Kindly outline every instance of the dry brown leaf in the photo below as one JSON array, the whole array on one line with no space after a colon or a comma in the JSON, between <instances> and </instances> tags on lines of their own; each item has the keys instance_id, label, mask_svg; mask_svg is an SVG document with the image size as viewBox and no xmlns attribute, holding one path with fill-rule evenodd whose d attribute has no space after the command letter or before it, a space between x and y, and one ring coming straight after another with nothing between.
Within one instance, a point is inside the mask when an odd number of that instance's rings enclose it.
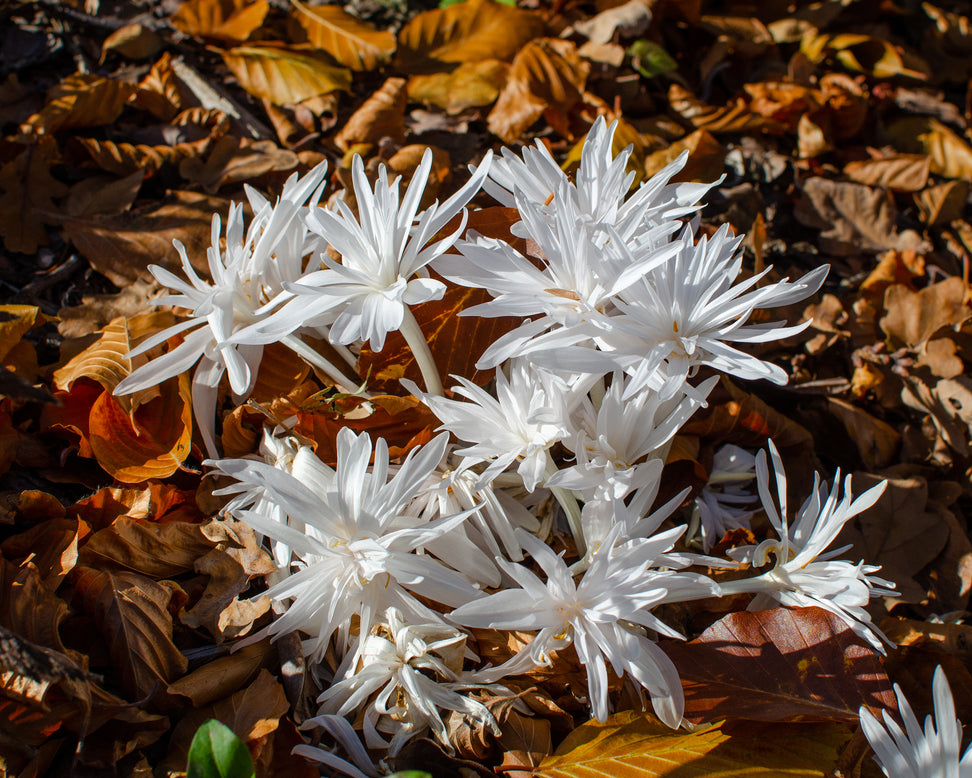
<instances>
[{"instance_id":1,"label":"dry brown leaf","mask_svg":"<svg viewBox=\"0 0 972 778\"><path fill-rule=\"evenodd\" d=\"M312 49L304 50L293 47L284 48L267 45L237 47L221 53L226 64L244 89L256 97L266 99L277 105L291 105L337 90L348 91L351 85L351 74L349 70L336 66Z\"/></svg>"},{"instance_id":2,"label":"dry brown leaf","mask_svg":"<svg viewBox=\"0 0 972 778\"><path fill-rule=\"evenodd\" d=\"M854 33L843 33L834 35L809 32L801 39L800 51L814 64L831 57L847 69L868 74L880 79L904 76L925 80L929 74L929 66L914 55L910 55L901 49L882 39Z\"/></svg>"},{"instance_id":3,"label":"dry brown leaf","mask_svg":"<svg viewBox=\"0 0 972 778\"><path fill-rule=\"evenodd\" d=\"M149 519L153 521L198 521L202 518L195 506L195 492L183 490L171 484L152 482L144 487L105 487L71 506L70 513L77 516L94 531L108 527L115 521L124 516L134 519Z\"/></svg>"},{"instance_id":4,"label":"dry brown leaf","mask_svg":"<svg viewBox=\"0 0 972 778\"><path fill-rule=\"evenodd\" d=\"M132 105L150 112L153 116L164 121L168 121L178 114L185 106L184 89L173 68L171 56L166 51L138 84L138 89L132 100Z\"/></svg>"},{"instance_id":5,"label":"dry brown leaf","mask_svg":"<svg viewBox=\"0 0 972 778\"><path fill-rule=\"evenodd\" d=\"M860 289L861 295L876 305L883 305L886 290L892 285L898 284L913 289L912 278L925 274L925 260L923 256L911 250L899 252L892 249L881 256L878 264L861 284Z\"/></svg>"},{"instance_id":6,"label":"dry brown leaf","mask_svg":"<svg viewBox=\"0 0 972 778\"><path fill-rule=\"evenodd\" d=\"M925 117L906 117L893 122L887 127L887 134L896 147L907 152L927 154L930 158L930 169L932 173L946 177L972 182L972 148L957 134L936 119Z\"/></svg>"},{"instance_id":7,"label":"dry brown leaf","mask_svg":"<svg viewBox=\"0 0 972 778\"><path fill-rule=\"evenodd\" d=\"M972 27L969 16L951 12L927 2L923 2L921 8L935 25L924 27L924 36L922 54L930 63L932 79L936 82L950 81L955 82L967 82L972 76Z\"/></svg>"},{"instance_id":8,"label":"dry brown leaf","mask_svg":"<svg viewBox=\"0 0 972 778\"><path fill-rule=\"evenodd\" d=\"M895 225L896 210L888 192L859 184L833 181L822 177L811 177L800 183L802 196L798 200L793 214L801 224L820 230L820 247L824 252L837 256L845 256L871 251L910 247L903 244L903 236L898 235Z\"/></svg>"},{"instance_id":9,"label":"dry brown leaf","mask_svg":"<svg viewBox=\"0 0 972 778\"><path fill-rule=\"evenodd\" d=\"M783 126L790 132L795 131L800 118L819 107L820 96L812 90L802 85L779 81L745 83L744 88L749 98L749 109L754 112Z\"/></svg>"},{"instance_id":10,"label":"dry brown leaf","mask_svg":"<svg viewBox=\"0 0 972 778\"><path fill-rule=\"evenodd\" d=\"M80 553L79 564L93 569L129 571L157 579L170 578L193 570L198 559L211 551L214 545L202 532L198 524L185 522L169 521L162 523L122 516L107 527L96 532L87 539Z\"/></svg>"},{"instance_id":11,"label":"dry brown leaf","mask_svg":"<svg viewBox=\"0 0 972 778\"><path fill-rule=\"evenodd\" d=\"M170 695L177 695L189 700L194 708L199 708L229 696L251 682L262 668L272 663L277 654L276 647L268 637L258 642L248 645L237 651L206 663L169 685L167 690Z\"/></svg>"},{"instance_id":12,"label":"dry brown leaf","mask_svg":"<svg viewBox=\"0 0 972 778\"><path fill-rule=\"evenodd\" d=\"M964 372L964 364L957 351L956 343L950 338L944 337L925 341L919 352L917 364L927 368L936 376L942 378L953 378L960 375Z\"/></svg>"},{"instance_id":13,"label":"dry brown leaf","mask_svg":"<svg viewBox=\"0 0 972 778\"><path fill-rule=\"evenodd\" d=\"M161 295L164 289L153 278L147 280L139 280L126 285L121 291L115 294L97 294L83 297L80 305L61 308L58 312L58 333L67 340L77 339L98 332L119 316L130 318L145 312L146 303Z\"/></svg>"},{"instance_id":14,"label":"dry brown leaf","mask_svg":"<svg viewBox=\"0 0 972 778\"><path fill-rule=\"evenodd\" d=\"M575 23L573 28L597 45L610 42L616 35L625 38L637 37L646 31L652 20L651 9L655 0L627 0L627 1L602 11L589 19Z\"/></svg>"},{"instance_id":15,"label":"dry brown leaf","mask_svg":"<svg viewBox=\"0 0 972 778\"><path fill-rule=\"evenodd\" d=\"M644 178L649 178L676 159L685 151L689 151L689 158L684 168L674 177L674 181L692 181L711 182L719 178L723 173L726 150L707 130L701 129L693 132L664 149L646 155L644 161Z\"/></svg>"},{"instance_id":16,"label":"dry brown leaf","mask_svg":"<svg viewBox=\"0 0 972 778\"><path fill-rule=\"evenodd\" d=\"M782 132L783 126L775 121L752 111L745 100L740 97L723 107L710 105L698 99L690 92L677 84L670 84L668 92L668 101L671 109L698 129L705 129L714 134L723 133Z\"/></svg>"},{"instance_id":17,"label":"dry brown leaf","mask_svg":"<svg viewBox=\"0 0 972 778\"><path fill-rule=\"evenodd\" d=\"M417 74L452 70L456 64L488 59L511 61L528 42L544 33L545 25L539 16L531 12L488 0L465 0L445 8L427 11L414 17L399 32L396 68L409 74Z\"/></svg>"},{"instance_id":18,"label":"dry brown leaf","mask_svg":"<svg viewBox=\"0 0 972 778\"><path fill-rule=\"evenodd\" d=\"M170 18L171 23L182 32L199 37L232 42L244 42L262 25L269 10L269 4L264 0L196 0L186 0Z\"/></svg>"},{"instance_id":19,"label":"dry brown leaf","mask_svg":"<svg viewBox=\"0 0 972 778\"><path fill-rule=\"evenodd\" d=\"M398 144L405 140L404 114L406 103L406 83L404 79L395 77L386 79L381 88L369 97L348 120L334 139L335 145L343 151L347 151L353 146L359 144L375 144L384 137L389 137Z\"/></svg>"},{"instance_id":20,"label":"dry brown leaf","mask_svg":"<svg viewBox=\"0 0 972 778\"><path fill-rule=\"evenodd\" d=\"M826 398L829 413L838 419L857 448L863 462L868 469L883 468L892 464L900 446L901 436L893 426L873 416L857 406L835 397Z\"/></svg>"},{"instance_id":21,"label":"dry brown leaf","mask_svg":"<svg viewBox=\"0 0 972 778\"><path fill-rule=\"evenodd\" d=\"M4 359L10 351L30 329L44 323L49 320L40 310L37 306L27 305L9 304L11 305L0 305L0 359Z\"/></svg>"},{"instance_id":22,"label":"dry brown leaf","mask_svg":"<svg viewBox=\"0 0 972 778\"><path fill-rule=\"evenodd\" d=\"M292 151L281 149L271 141L253 141L228 134L220 138L211 149L205 161L200 157L190 157L182 160L179 166L179 174L189 182L200 185L208 194L214 194L222 187L246 182L257 186L255 179L273 171L291 171L300 164L297 155Z\"/></svg>"},{"instance_id":23,"label":"dry brown leaf","mask_svg":"<svg viewBox=\"0 0 972 778\"><path fill-rule=\"evenodd\" d=\"M153 691L157 683L168 684L186 672L188 662L172 641L172 619L168 609L171 593L170 589L144 576L126 572L114 573L78 567L72 574L72 581L82 599L85 610L97 623L108 645L113 665L119 674L122 686L129 698L135 700L142 699Z\"/></svg>"},{"instance_id":24,"label":"dry brown leaf","mask_svg":"<svg viewBox=\"0 0 972 778\"><path fill-rule=\"evenodd\" d=\"M341 64L356 71L373 70L387 63L396 50L396 38L392 33L379 30L349 14L340 7L333 5L306 5L296 0L292 0L293 14L305 31L309 42L317 48L325 51Z\"/></svg>"},{"instance_id":25,"label":"dry brown leaf","mask_svg":"<svg viewBox=\"0 0 972 778\"><path fill-rule=\"evenodd\" d=\"M270 735L278 728L280 719L288 712L289 705L281 685L273 675L265 669L261 669L256 679L249 686L222 700L190 711L179 723L173 731L165 764L173 770L184 770L190 744L196 731L201 724L212 718L219 720L233 731L251 750L251 755L258 758Z\"/></svg>"},{"instance_id":26,"label":"dry brown leaf","mask_svg":"<svg viewBox=\"0 0 972 778\"><path fill-rule=\"evenodd\" d=\"M960 277L952 277L915 292L900 284L892 285L886 289L884 303L885 314L880 321L880 326L893 347L904 345L915 348L942 328L957 325L969 319L972 314L972 309L966 303L966 286Z\"/></svg>"},{"instance_id":27,"label":"dry brown leaf","mask_svg":"<svg viewBox=\"0 0 972 778\"><path fill-rule=\"evenodd\" d=\"M922 190L914 195L914 199L920 211L922 220L930 227L960 219L964 214L970 186L968 181L962 180L952 180Z\"/></svg>"},{"instance_id":28,"label":"dry brown leaf","mask_svg":"<svg viewBox=\"0 0 972 778\"><path fill-rule=\"evenodd\" d=\"M569 134L566 129L567 113L580 102L591 64L579 56L573 43L561 39L541 38L529 42L521 49L512 62L506 83L487 119L489 130L508 143L512 143L542 115L562 134Z\"/></svg>"},{"instance_id":29,"label":"dry brown leaf","mask_svg":"<svg viewBox=\"0 0 972 778\"><path fill-rule=\"evenodd\" d=\"M853 161L844 166L844 174L853 181L873 187L881 187L895 191L916 192L924 189L927 183L930 167L930 158L925 155L908 155L903 154L863 161Z\"/></svg>"},{"instance_id":30,"label":"dry brown leaf","mask_svg":"<svg viewBox=\"0 0 972 778\"><path fill-rule=\"evenodd\" d=\"M150 28L138 23L133 23L121 27L107 37L102 44L100 62L103 63L109 52L115 52L129 59L139 60L154 57L161 49L163 45L162 39Z\"/></svg>"},{"instance_id":31,"label":"dry brown leaf","mask_svg":"<svg viewBox=\"0 0 972 778\"><path fill-rule=\"evenodd\" d=\"M8 538L0 546L0 550L6 559L24 564L29 560L31 564L37 571L41 581L51 591L55 591L63 579L78 562L78 546L81 528L77 519L64 518L62 513L61 517L49 519L38 523L30 529Z\"/></svg>"},{"instance_id":32,"label":"dry brown leaf","mask_svg":"<svg viewBox=\"0 0 972 778\"><path fill-rule=\"evenodd\" d=\"M135 201L145 176L145 170L139 170L122 178L103 176L95 176L81 180L72 186L64 203L66 213L73 217L85 216L99 214L114 215L128 210Z\"/></svg>"},{"instance_id":33,"label":"dry brown leaf","mask_svg":"<svg viewBox=\"0 0 972 778\"><path fill-rule=\"evenodd\" d=\"M455 70L424 75L415 75L409 78L407 88L409 100L439 106L449 114L457 114L469 108L491 105L495 101L507 79L509 64L494 58L460 64Z\"/></svg>"},{"instance_id":34,"label":"dry brown leaf","mask_svg":"<svg viewBox=\"0 0 972 778\"><path fill-rule=\"evenodd\" d=\"M127 82L83 74L76 74L69 77L48 92L46 104L41 112L29 119L27 125L33 131L39 134L51 134L62 130L101 126L114 122L135 93L135 87Z\"/></svg>"},{"instance_id":35,"label":"dry brown leaf","mask_svg":"<svg viewBox=\"0 0 972 778\"><path fill-rule=\"evenodd\" d=\"M186 247L187 253L196 270L208 276L208 265L204 257L211 242L212 214L228 212L229 200L186 191L176 191L168 194L164 201L114 216L103 216L63 220L63 228L74 244L96 270L120 287L148 276L147 268L150 263L178 269L178 256L172 246L173 239L179 239Z\"/></svg>"},{"instance_id":36,"label":"dry brown leaf","mask_svg":"<svg viewBox=\"0 0 972 778\"><path fill-rule=\"evenodd\" d=\"M51 222L50 214L59 211L53 200L67 195L68 187L53 177L50 170L57 160L57 146L52 138L41 138L0 168L0 235L8 251L34 254L39 246L46 246L49 241L45 225Z\"/></svg>"}]
</instances>

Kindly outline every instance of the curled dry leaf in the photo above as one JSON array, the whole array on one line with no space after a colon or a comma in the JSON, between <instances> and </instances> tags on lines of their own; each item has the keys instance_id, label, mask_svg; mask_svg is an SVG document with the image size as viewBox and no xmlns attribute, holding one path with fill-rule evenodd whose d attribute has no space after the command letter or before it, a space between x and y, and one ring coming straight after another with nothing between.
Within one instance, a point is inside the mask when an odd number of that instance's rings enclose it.
<instances>
[{"instance_id":1,"label":"curled dry leaf","mask_svg":"<svg viewBox=\"0 0 972 778\"><path fill-rule=\"evenodd\" d=\"M232 135L224 135L214 145L204 162L201 157L190 157L182 160L179 166L179 174L188 181L199 185L210 194L215 194L221 187L246 182L256 185L259 177L274 171L291 171L300 164L297 155L292 151L281 149L271 141L252 141Z\"/></svg>"},{"instance_id":2,"label":"curled dry leaf","mask_svg":"<svg viewBox=\"0 0 972 778\"><path fill-rule=\"evenodd\" d=\"M226 64L244 89L256 97L266 99L277 105L291 105L337 90L347 91L351 85L351 74L349 70L336 66L313 49L305 50L294 47L285 48L266 45L237 47L221 53Z\"/></svg>"},{"instance_id":3,"label":"curled dry leaf","mask_svg":"<svg viewBox=\"0 0 972 778\"><path fill-rule=\"evenodd\" d=\"M741 97L722 107L710 105L698 99L690 92L677 84L669 85L668 100L671 109L697 129L705 129L714 134L721 133L781 132L783 127L775 121L752 111L745 100Z\"/></svg>"},{"instance_id":4,"label":"curled dry leaf","mask_svg":"<svg viewBox=\"0 0 972 778\"><path fill-rule=\"evenodd\" d=\"M72 574L72 581L82 600L85 611L94 619L107 643L113 667L119 674L122 687L129 699L142 699L154 690L157 683L165 685L185 673L189 662L172 642L173 624L168 609L171 592L169 588L137 573L100 571L79 566Z\"/></svg>"},{"instance_id":5,"label":"curled dry leaf","mask_svg":"<svg viewBox=\"0 0 972 778\"><path fill-rule=\"evenodd\" d=\"M405 140L404 114L406 103L406 83L403 78L387 78L381 88L369 97L348 120L334 139L335 145L343 151L347 151L356 144L375 144L383 138L388 137L399 144Z\"/></svg>"},{"instance_id":6,"label":"curled dry leaf","mask_svg":"<svg viewBox=\"0 0 972 778\"><path fill-rule=\"evenodd\" d=\"M114 216L100 216L81 219L62 219L63 228L76 247L96 270L121 288L136 280L149 278L147 267L152 264L178 268L178 256L172 246L173 239L179 239L186 247L187 253L196 270L208 276L206 251L211 242L211 226L213 213L227 214L230 201L194 192L176 191L168 194L164 201Z\"/></svg>"},{"instance_id":7,"label":"curled dry leaf","mask_svg":"<svg viewBox=\"0 0 972 778\"><path fill-rule=\"evenodd\" d=\"M168 686L168 694L187 698L195 709L229 696L254 680L260 670L271 663L276 655L275 645L267 638L209 662L192 671Z\"/></svg>"},{"instance_id":8,"label":"curled dry leaf","mask_svg":"<svg viewBox=\"0 0 972 778\"><path fill-rule=\"evenodd\" d=\"M489 105L495 102L507 78L509 64L499 59L485 59L461 64L453 71L411 76L407 86L409 100L436 106L443 109L449 114L457 114L469 108Z\"/></svg>"},{"instance_id":9,"label":"curled dry leaf","mask_svg":"<svg viewBox=\"0 0 972 778\"><path fill-rule=\"evenodd\" d=\"M968 181L962 180L953 180L929 187L914 195L914 200L918 207L923 221L929 226L933 226L958 220L964 215L965 208L970 186Z\"/></svg>"},{"instance_id":10,"label":"curled dry leaf","mask_svg":"<svg viewBox=\"0 0 972 778\"><path fill-rule=\"evenodd\" d=\"M609 43L616 35L625 38L631 38L639 36L647 30L652 20L651 8L655 0L629 0L623 3L607 9L584 21L575 23L574 28L595 44Z\"/></svg>"},{"instance_id":11,"label":"curled dry leaf","mask_svg":"<svg viewBox=\"0 0 972 778\"><path fill-rule=\"evenodd\" d=\"M103 64L109 52L115 52L129 59L139 60L154 57L161 49L164 41L150 28L137 22L121 27L106 38L102 45L100 61Z\"/></svg>"},{"instance_id":12,"label":"curled dry leaf","mask_svg":"<svg viewBox=\"0 0 972 778\"><path fill-rule=\"evenodd\" d=\"M56 214L58 209L53 200L63 197L68 191L68 187L53 177L50 170L57 158L58 150L53 138L42 138L36 143L28 146L19 154L0 168L0 237L8 251L34 254L39 246L47 246L49 241L46 225L52 222L51 214Z\"/></svg>"},{"instance_id":13,"label":"curled dry leaf","mask_svg":"<svg viewBox=\"0 0 972 778\"><path fill-rule=\"evenodd\" d=\"M54 592L64 578L78 562L78 545L83 531L77 519L63 518L63 513L61 518L52 518L38 523L30 529L8 538L0 546L0 551L6 559L24 564L29 561L36 569L40 579L48 589ZM88 534L85 527L84 534Z\"/></svg>"},{"instance_id":14,"label":"curled dry leaf","mask_svg":"<svg viewBox=\"0 0 972 778\"><path fill-rule=\"evenodd\" d=\"M444 8L427 11L416 16L401 29L398 36L398 50L395 63L398 69L410 74L417 74L451 70L459 63L491 59L509 61L531 40L543 34L545 26L541 18L534 13L490 0L465 0Z\"/></svg>"},{"instance_id":15,"label":"curled dry leaf","mask_svg":"<svg viewBox=\"0 0 972 778\"><path fill-rule=\"evenodd\" d=\"M966 287L961 278L953 277L914 292L901 284L889 286L885 293L884 306L885 314L880 321L880 326L892 347L903 345L915 348L944 327L956 326L972 317L972 309L965 303Z\"/></svg>"},{"instance_id":16,"label":"curled dry leaf","mask_svg":"<svg viewBox=\"0 0 972 778\"><path fill-rule=\"evenodd\" d=\"M337 5L306 5L298 0L292 0L293 14L305 32L310 43L317 48L325 51L342 65L357 71L373 70L388 62L396 49L396 38L392 33L378 30L354 17Z\"/></svg>"},{"instance_id":17,"label":"curled dry leaf","mask_svg":"<svg viewBox=\"0 0 972 778\"><path fill-rule=\"evenodd\" d=\"M69 77L49 91L45 105L41 112L30 118L27 124L31 131L41 134L52 134L61 130L94 127L110 124L116 120L135 92L135 87L127 82L90 75L77 74Z\"/></svg>"},{"instance_id":18,"label":"curled dry leaf","mask_svg":"<svg viewBox=\"0 0 972 778\"><path fill-rule=\"evenodd\" d=\"M956 133L936 119L925 117L906 117L891 123L887 129L888 136L895 146L907 152L922 153L930 157L930 169L932 173L946 177L972 182L972 148Z\"/></svg>"},{"instance_id":19,"label":"curled dry leaf","mask_svg":"<svg viewBox=\"0 0 972 778\"><path fill-rule=\"evenodd\" d=\"M269 4L264 0L196 0L186 0L171 17L172 24L183 33L199 37L232 42L243 42L262 25L269 10Z\"/></svg>"},{"instance_id":20,"label":"curled dry leaf","mask_svg":"<svg viewBox=\"0 0 972 778\"><path fill-rule=\"evenodd\" d=\"M195 522L201 518L195 506L195 492L180 489L174 485L157 482L151 482L143 487L105 487L69 507L69 515L78 517L94 531L108 527L120 517L128 517L134 520L140 519Z\"/></svg>"},{"instance_id":21,"label":"curled dry leaf","mask_svg":"<svg viewBox=\"0 0 972 778\"><path fill-rule=\"evenodd\" d=\"M863 161L853 161L844 166L844 174L855 182L874 187L881 187L895 191L916 192L924 189L928 181L930 166L930 158L926 155L912 155L903 154Z\"/></svg>"},{"instance_id":22,"label":"curled dry leaf","mask_svg":"<svg viewBox=\"0 0 972 778\"><path fill-rule=\"evenodd\" d=\"M99 214L114 215L128 210L135 201L145 177L145 170L138 170L133 173L120 179L107 176L94 176L83 180L72 186L64 205L67 214L74 217Z\"/></svg>"},{"instance_id":23,"label":"curled dry leaf","mask_svg":"<svg viewBox=\"0 0 972 778\"><path fill-rule=\"evenodd\" d=\"M536 774L540 778L573 778L581 774L594 778L610 778L624 774L636 775L640 778L660 778L677 775L719 778L738 776L775 778L783 774L795 778L824 778L831 775L841 747L850 735L850 729L840 723L812 724L769 723L746 721L728 722L687 733L674 731L644 713L625 711L609 717L605 723L590 722L575 729L560 746L554 756L544 760Z\"/></svg>"},{"instance_id":24,"label":"curled dry leaf","mask_svg":"<svg viewBox=\"0 0 972 778\"><path fill-rule=\"evenodd\" d=\"M173 118L185 107L184 88L174 70L170 54L165 52L142 79L132 100L132 105L147 111L160 120L167 121Z\"/></svg>"},{"instance_id":25,"label":"curled dry leaf","mask_svg":"<svg viewBox=\"0 0 972 778\"><path fill-rule=\"evenodd\" d=\"M895 709L894 695L878 655L856 637L842 620L822 608L777 608L758 612L739 611L723 617L691 642L664 641L660 644L679 671L686 700L685 717L692 723L737 718L765 721L806 720L855 722L860 706Z\"/></svg>"},{"instance_id":26,"label":"curled dry leaf","mask_svg":"<svg viewBox=\"0 0 972 778\"><path fill-rule=\"evenodd\" d=\"M887 467L892 464L900 446L901 436L895 428L886 422L873 416L855 405L835 397L826 397L828 412L838 420L857 449L865 466L871 469Z\"/></svg>"},{"instance_id":27,"label":"curled dry leaf","mask_svg":"<svg viewBox=\"0 0 972 778\"><path fill-rule=\"evenodd\" d=\"M214 545L202 532L199 524L173 521L162 523L121 516L109 526L97 531L87 539L80 553L79 565L100 570L118 570L134 572L155 579L164 579L192 571L198 559L213 549Z\"/></svg>"},{"instance_id":28,"label":"curled dry leaf","mask_svg":"<svg viewBox=\"0 0 972 778\"><path fill-rule=\"evenodd\" d=\"M507 81L487 119L489 130L508 143L512 143L542 115L563 134L568 135L566 114L580 102L591 64L579 56L573 42L550 38L541 38L529 42L518 53L511 64Z\"/></svg>"},{"instance_id":29,"label":"curled dry leaf","mask_svg":"<svg viewBox=\"0 0 972 778\"><path fill-rule=\"evenodd\" d=\"M49 320L40 310L37 306L13 304L9 305L0 305L0 359L4 359L10 351L30 329L44 323Z\"/></svg>"},{"instance_id":30,"label":"curled dry leaf","mask_svg":"<svg viewBox=\"0 0 972 778\"><path fill-rule=\"evenodd\" d=\"M705 128L693 132L664 149L646 155L644 161L644 178L649 178L676 159L685 151L689 151L689 158L685 167L674 177L674 181L692 181L711 182L723 175L726 150Z\"/></svg>"}]
</instances>

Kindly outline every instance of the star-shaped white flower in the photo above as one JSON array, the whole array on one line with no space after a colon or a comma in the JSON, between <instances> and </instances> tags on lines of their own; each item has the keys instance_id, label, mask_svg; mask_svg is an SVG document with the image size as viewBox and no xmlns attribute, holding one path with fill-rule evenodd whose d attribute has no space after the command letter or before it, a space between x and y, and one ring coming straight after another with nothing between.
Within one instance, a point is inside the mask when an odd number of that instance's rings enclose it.
<instances>
[{"instance_id":1,"label":"star-shaped white flower","mask_svg":"<svg viewBox=\"0 0 972 778\"><path fill-rule=\"evenodd\" d=\"M786 477L781 458L773 442L769 440L769 450L773 465L780 508L778 513L770 489L770 478L764 451L760 451L756 459L757 484L762 506L779 538L767 538L757 546L743 546L730 550L729 555L738 561L748 562L757 568L774 563L769 571L757 577L728 582L722 585L724 593L750 592L759 594L751 607L760 607L764 601L775 601L790 607L822 607L840 618L860 637L883 653L882 640L888 640L873 623L865 608L872 595L894 595L892 583L872 575L881 567L861 563L854 564L836 558L849 549L850 545L826 551L847 521L872 506L884 492L887 482L882 482L854 499L851 492L851 476L846 477L843 494L840 498L840 474L838 470L832 491L815 475L813 490L798 510L794 522L789 520L786 498Z\"/></svg>"},{"instance_id":2,"label":"star-shaped white flower","mask_svg":"<svg viewBox=\"0 0 972 778\"><path fill-rule=\"evenodd\" d=\"M486 682L528 671L537 665L550 664L550 653L573 645L588 674L589 700L594 717L603 722L608 714L607 663L620 675L627 674L649 692L656 715L673 728L681 722L684 700L678 675L670 659L643 632L641 627L675 638L682 637L648 611L660 603L690 600L718 594L718 586L706 577L673 569L685 565L667 553L684 530L684 526L655 535L649 539L618 543L620 524L610 533L579 582L575 581L565 561L540 540L519 529L520 541L546 575L546 583L525 566L498 560L501 567L520 587L504 589L454 610L450 617L460 624L479 628L538 631L531 643L505 664L473 675Z\"/></svg>"},{"instance_id":3,"label":"star-shaped white flower","mask_svg":"<svg viewBox=\"0 0 972 778\"><path fill-rule=\"evenodd\" d=\"M942 668L938 667L935 672L933 682L934 714L926 717L923 731L901 688L894 685L900 714L904 724L904 729L886 711L882 711L883 725L864 707L860 707L860 724L875 753L875 759L887 778L972 778L972 746L961 752L963 726L956 716L954 702L948 681Z\"/></svg>"},{"instance_id":4,"label":"star-shaped white flower","mask_svg":"<svg viewBox=\"0 0 972 778\"><path fill-rule=\"evenodd\" d=\"M405 506L424 486L444 454L448 436L442 434L411 454L390 479L388 445L380 438L374 448L374 464L370 467L372 443L366 432L358 436L345 427L337 435L337 467L334 472L321 463L316 469L306 468L300 474L303 480L267 464L245 459L223 459L207 463L245 484L262 488L270 501L280 507L288 517L297 517L307 525L306 533L278 521L274 516L252 510L234 510L234 515L271 539L287 544L306 567L280 580L265 593L277 602L290 603L286 611L266 629L266 634L275 635L301 630L311 636L304 651L319 660L333 636L338 635L336 649L351 667L363 636L370 634L373 622L390 607L397 607L407 618L420 622L444 623L440 615L417 598L455 607L481 595L460 573L428 555L414 553L430 541L441 538L465 520L469 512L430 521L404 512ZM461 559L453 558L454 565L461 566Z\"/></svg>"}]
</instances>

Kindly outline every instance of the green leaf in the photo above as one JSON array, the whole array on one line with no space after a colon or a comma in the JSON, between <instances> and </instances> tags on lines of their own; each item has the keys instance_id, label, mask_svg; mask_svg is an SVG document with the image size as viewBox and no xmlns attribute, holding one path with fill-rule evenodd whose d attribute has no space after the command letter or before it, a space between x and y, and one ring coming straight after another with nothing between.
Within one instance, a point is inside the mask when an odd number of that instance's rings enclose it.
<instances>
[{"instance_id":1,"label":"green leaf","mask_svg":"<svg viewBox=\"0 0 972 778\"><path fill-rule=\"evenodd\" d=\"M673 70L677 68L677 63L662 46L646 39L639 39L628 48L627 54L632 60L632 65L643 77L650 79Z\"/></svg>"},{"instance_id":2,"label":"green leaf","mask_svg":"<svg viewBox=\"0 0 972 778\"><path fill-rule=\"evenodd\" d=\"M215 719L211 719L199 727L190 746L186 777L191 778L252 778L255 774L254 766L249 752L245 744L226 726Z\"/></svg>"}]
</instances>

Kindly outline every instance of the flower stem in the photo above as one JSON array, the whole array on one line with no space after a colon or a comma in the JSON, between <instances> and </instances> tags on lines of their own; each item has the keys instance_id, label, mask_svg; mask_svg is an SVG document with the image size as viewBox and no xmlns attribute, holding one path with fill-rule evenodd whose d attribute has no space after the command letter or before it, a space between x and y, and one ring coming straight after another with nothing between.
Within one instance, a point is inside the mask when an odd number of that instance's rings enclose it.
<instances>
[{"instance_id":1,"label":"flower stem","mask_svg":"<svg viewBox=\"0 0 972 778\"><path fill-rule=\"evenodd\" d=\"M437 367L428 344L420 327L409 307L405 306L403 321L400 330L415 358L422 375L426 390L430 394L444 397L444 390Z\"/></svg>"},{"instance_id":2,"label":"flower stem","mask_svg":"<svg viewBox=\"0 0 972 778\"><path fill-rule=\"evenodd\" d=\"M307 362L321 370L334 382L335 388L344 393L353 394L358 393L354 381L345 376L341 370L295 335L291 334L281 338L281 342L296 353Z\"/></svg>"},{"instance_id":3,"label":"flower stem","mask_svg":"<svg viewBox=\"0 0 972 778\"><path fill-rule=\"evenodd\" d=\"M567 517L569 526L574 539L578 554L583 558L586 553L586 542L583 532L580 507L572 491L559 487L548 487L563 509ZM548 451L547 456L546 477L550 477L557 473L558 469Z\"/></svg>"}]
</instances>

